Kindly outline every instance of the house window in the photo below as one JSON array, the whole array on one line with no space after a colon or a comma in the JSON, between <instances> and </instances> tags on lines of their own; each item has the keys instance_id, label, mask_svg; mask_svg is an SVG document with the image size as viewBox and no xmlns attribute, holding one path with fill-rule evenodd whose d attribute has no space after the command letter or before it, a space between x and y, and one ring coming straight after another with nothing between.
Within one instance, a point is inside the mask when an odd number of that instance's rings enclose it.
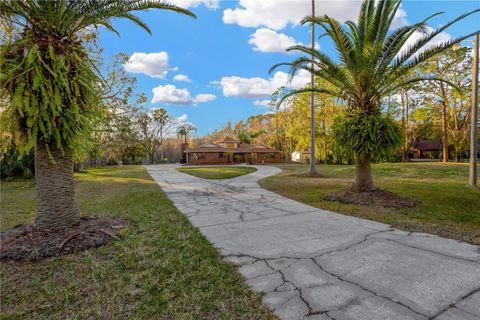
<instances>
[{"instance_id":1,"label":"house window","mask_svg":"<svg viewBox=\"0 0 480 320\"><path fill-rule=\"evenodd\" d=\"M275 153L267 153L265 156L266 159L275 159Z\"/></svg>"},{"instance_id":2,"label":"house window","mask_svg":"<svg viewBox=\"0 0 480 320\"><path fill-rule=\"evenodd\" d=\"M193 153L193 159L198 160L206 159L205 158L205 154L203 153Z\"/></svg>"},{"instance_id":3,"label":"house window","mask_svg":"<svg viewBox=\"0 0 480 320\"><path fill-rule=\"evenodd\" d=\"M219 155L219 159L224 159L225 157L225 153L224 152L220 152Z\"/></svg>"}]
</instances>

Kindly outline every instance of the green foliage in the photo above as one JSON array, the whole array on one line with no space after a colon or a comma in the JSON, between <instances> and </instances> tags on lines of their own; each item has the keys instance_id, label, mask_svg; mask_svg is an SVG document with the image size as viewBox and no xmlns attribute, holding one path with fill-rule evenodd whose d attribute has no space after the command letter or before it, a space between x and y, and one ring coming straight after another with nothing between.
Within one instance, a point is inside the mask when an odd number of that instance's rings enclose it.
<instances>
[{"instance_id":1,"label":"green foliage","mask_svg":"<svg viewBox=\"0 0 480 320\"><path fill-rule=\"evenodd\" d=\"M0 18L11 21L23 30L8 38L0 50L0 88L2 96L6 98L6 110L2 110L2 118L0 123L6 123L10 139L16 143L20 155L27 154L36 144L44 144L48 150L53 147L63 151L71 148L76 156L88 146L95 119L101 110L102 87L104 83L96 73L97 68L91 60L79 35L90 27L104 26L107 30L117 33L110 22L114 18L123 18L129 20L150 33L149 26L131 12L153 9L160 9L172 11L195 17L190 11L166 2L149 0L106 0L84 1L54 0L49 1L37 0L24 1L12 0L0 0Z\"/></svg>"},{"instance_id":2,"label":"green foliage","mask_svg":"<svg viewBox=\"0 0 480 320\"><path fill-rule=\"evenodd\" d=\"M93 127L92 120L99 111L98 107L100 101L98 91L95 86L100 80L92 70L87 54L79 42L73 42L60 51L51 44L40 45L32 32L26 31L23 38L3 47L0 52L0 64L2 84L2 88L10 98L10 103L3 116L9 119L11 133L15 138L20 156L27 153L38 143L43 144L48 148L53 146L61 150L68 148L74 151L81 151L87 144L89 135Z\"/></svg>"},{"instance_id":3,"label":"green foliage","mask_svg":"<svg viewBox=\"0 0 480 320\"><path fill-rule=\"evenodd\" d=\"M33 177L34 172L34 161L33 152L29 153L20 159L18 159L18 152L15 147L11 147L5 154L3 154L0 160L0 177L20 177L25 179Z\"/></svg>"},{"instance_id":4,"label":"green foliage","mask_svg":"<svg viewBox=\"0 0 480 320\"><path fill-rule=\"evenodd\" d=\"M189 123L184 123L177 128L177 135L179 138L183 137L185 141L186 143L188 139L188 136L192 133L197 131L196 127Z\"/></svg>"},{"instance_id":5,"label":"green foliage","mask_svg":"<svg viewBox=\"0 0 480 320\"><path fill-rule=\"evenodd\" d=\"M365 114L359 111L354 111L341 114L334 118L332 128L332 135L336 148L345 155L354 156L358 159L362 160L368 156L372 156L376 159L389 157L403 141L401 128L388 116L380 113L372 114Z\"/></svg>"}]
</instances>

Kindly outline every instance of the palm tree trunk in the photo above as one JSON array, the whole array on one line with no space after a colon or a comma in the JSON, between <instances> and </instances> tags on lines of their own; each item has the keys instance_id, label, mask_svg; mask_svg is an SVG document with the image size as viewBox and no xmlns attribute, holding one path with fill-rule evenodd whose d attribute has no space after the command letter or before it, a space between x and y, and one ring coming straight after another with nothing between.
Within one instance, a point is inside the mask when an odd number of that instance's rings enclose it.
<instances>
[{"instance_id":1,"label":"palm tree trunk","mask_svg":"<svg viewBox=\"0 0 480 320\"><path fill-rule=\"evenodd\" d=\"M35 224L40 228L56 228L69 227L77 223L80 217L80 212L76 201L75 192L75 184L73 176L73 165L72 154L70 150L65 150L64 154L54 147L50 147L50 152L55 160L55 164L50 160L45 146L38 144L35 149L35 171L36 193L36 213Z\"/></svg>"},{"instance_id":2,"label":"palm tree trunk","mask_svg":"<svg viewBox=\"0 0 480 320\"><path fill-rule=\"evenodd\" d=\"M352 187L353 190L357 192L367 192L375 190L376 188L373 183L371 171L371 156L369 155L364 158L366 159L361 160L355 159L355 181Z\"/></svg>"}]
</instances>

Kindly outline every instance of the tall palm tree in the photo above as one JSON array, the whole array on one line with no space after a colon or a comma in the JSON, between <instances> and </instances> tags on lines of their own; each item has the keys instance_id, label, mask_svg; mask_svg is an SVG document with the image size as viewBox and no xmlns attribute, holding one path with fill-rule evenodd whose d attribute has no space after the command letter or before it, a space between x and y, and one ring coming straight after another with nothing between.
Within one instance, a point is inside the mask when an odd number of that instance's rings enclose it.
<instances>
[{"instance_id":1,"label":"tall palm tree","mask_svg":"<svg viewBox=\"0 0 480 320\"><path fill-rule=\"evenodd\" d=\"M183 137L185 145L187 144L189 135L197 130L196 127L189 123L185 123L185 124L180 125L177 130L177 134L179 138Z\"/></svg>"},{"instance_id":2,"label":"tall palm tree","mask_svg":"<svg viewBox=\"0 0 480 320\"><path fill-rule=\"evenodd\" d=\"M177 130L177 135L181 140L181 137L184 137L184 140L185 154L183 154L184 149L182 148L182 158L187 164L188 162L188 136L193 132L197 130L196 127L189 123L185 123L181 125L180 125ZM184 159L183 157L184 155L185 157Z\"/></svg>"},{"instance_id":3,"label":"tall palm tree","mask_svg":"<svg viewBox=\"0 0 480 320\"><path fill-rule=\"evenodd\" d=\"M162 162L164 159L163 145L165 137L168 132L173 124L175 119L171 118L168 114L167 110L163 108L153 110L152 115L153 120L156 122L157 128L157 132L158 142L160 150L160 158Z\"/></svg>"},{"instance_id":4,"label":"tall palm tree","mask_svg":"<svg viewBox=\"0 0 480 320\"><path fill-rule=\"evenodd\" d=\"M292 46L288 51L299 51L305 55L289 63L281 63L271 67L271 72L280 66L290 66L291 75L302 69L312 72L317 78L331 86L331 88L307 88L293 91L283 97L280 103L289 96L305 92L317 92L341 98L348 102L348 112L336 121L332 129L335 131L333 135L343 150L354 154L356 166L356 178L352 190L357 191L371 191L376 189L373 183L370 165L372 158L388 154L401 142L401 132L389 117L380 112L383 99L402 87L420 81L447 81L434 77L406 77L409 72L431 57L440 53L477 32L437 44L429 45L434 37L455 23L480 10L478 9L461 16L429 33L426 22L441 13L436 13L416 24L401 27L390 31L395 16L402 0L363 0L357 23L349 20L345 25L326 15L322 17L310 16L303 19L302 24L316 23L323 29L324 35L332 40L338 53L339 63L321 51L301 45ZM410 45L406 41L416 32L422 32L422 37Z\"/></svg>"},{"instance_id":5,"label":"tall palm tree","mask_svg":"<svg viewBox=\"0 0 480 320\"><path fill-rule=\"evenodd\" d=\"M73 156L83 150L90 135L95 117L101 110L100 85L103 81L97 72L79 35L86 28L102 26L108 30L118 34L112 24L112 18L126 18L151 34L149 26L132 12L154 9L168 10L195 17L190 11L161 1L149 0L91 0L87 1L69 0L0 0L0 18L18 21L22 31L13 42L2 47L0 52L1 90L9 99L8 107L4 115L9 118L10 128L20 152L24 154L33 148L35 149L36 208L36 225L41 228L67 227L79 222L79 209L76 202L73 174Z\"/></svg>"}]
</instances>

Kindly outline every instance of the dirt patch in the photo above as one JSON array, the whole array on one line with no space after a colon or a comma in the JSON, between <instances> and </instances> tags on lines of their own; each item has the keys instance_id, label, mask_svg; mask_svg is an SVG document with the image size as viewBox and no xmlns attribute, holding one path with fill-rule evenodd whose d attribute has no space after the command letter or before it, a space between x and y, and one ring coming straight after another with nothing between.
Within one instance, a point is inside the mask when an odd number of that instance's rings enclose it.
<instances>
[{"instance_id":1,"label":"dirt patch","mask_svg":"<svg viewBox=\"0 0 480 320\"><path fill-rule=\"evenodd\" d=\"M11 229L0 234L0 260L38 261L48 257L65 255L104 245L111 239L118 239L119 231L128 224L125 220L117 217L106 217L82 217L79 223L70 228L60 229L39 229L32 225L24 225Z\"/></svg>"},{"instance_id":2,"label":"dirt patch","mask_svg":"<svg viewBox=\"0 0 480 320\"><path fill-rule=\"evenodd\" d=\"M370 206L390 208L413 208L416 206L416 202L411 199L397 195L391 192L380 189L375 190L366 192L358 192L353 190L349 190L334 192L325 196L324 199L331 201L337 201L348 204L356 204Z\"/></svg>"}]
</instances>

